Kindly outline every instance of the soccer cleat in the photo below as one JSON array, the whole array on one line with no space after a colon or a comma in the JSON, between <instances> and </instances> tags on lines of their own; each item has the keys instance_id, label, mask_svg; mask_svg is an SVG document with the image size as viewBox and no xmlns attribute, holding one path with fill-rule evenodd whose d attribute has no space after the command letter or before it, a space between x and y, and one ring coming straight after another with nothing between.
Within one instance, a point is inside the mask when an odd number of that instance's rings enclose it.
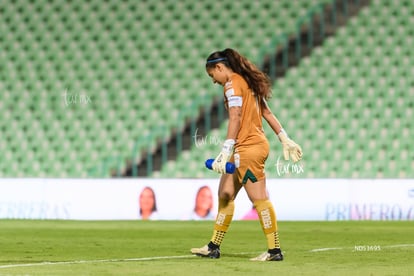
<instances>
[{"instance_id":1,"label":"soccer cleat","mask_svg":"<svg viewBox=\"0 0 414 276\"><path fill-rule=\"evenodd\" d=\"M252 261L282 261L283 259L283 254L281 253L273 254L266 252L265 252L260 255L254 258L249 259Z\"/></svg>"},{"instance_id":2,"label":"soccer cleat","mask_svg":"<svg viewBox=\"0 0 414 276\"><path fill-rule=\"evenodd\" d=\"M206 245L200 248L192 248L191 251L192 254L202 257L206 257L213 258L215 259L220 258L220 250L219 248L215 249L211 249L207 246L209 245Z\"/></svg>"}]
</instances>

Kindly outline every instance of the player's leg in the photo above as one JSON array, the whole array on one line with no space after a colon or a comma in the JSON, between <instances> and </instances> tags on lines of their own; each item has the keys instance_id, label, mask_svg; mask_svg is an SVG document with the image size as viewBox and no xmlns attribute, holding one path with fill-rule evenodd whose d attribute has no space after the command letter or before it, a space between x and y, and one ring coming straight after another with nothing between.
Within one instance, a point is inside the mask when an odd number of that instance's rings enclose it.
<instances>
[{"instance_id":1,"label":"player's leg","mask_svg":"<svg viewBox=\"0 0 414 276\"><path fill-rule=\"evenodd\" d=\"M232 175L226 174L221 179L219 187L218 196L219 204L218 208L218 212L215 223L214 228L213 235L209 245L212 248L217 248L220 246L223 239L228 229L233 218L234 210L234 200L237 194L241 188L241 185L236 181L234 179Z\"/></svg>"},{"instance_id":2,"label":"player's leg","mask_svg":"<svg viewBox=\"0 0 414 276\"><path fill-rule=\"evenodd\" d=\"M218 195L219 199L218 213L215 221L213 233L212 237L208 245L201 248L195 248L191 249L191 252L199 256L214 258L220 258L220 246L233 218L234 208L234 200L237 194L241 188L241 186L238 182L234 180L233 175L227 174L223 174L220 180Z\"/></svg>"},{"instance_id":3,"label":"player's leg","mask_svg":"<svg viewBox=\"0 0 414 276\"><path fill-rule=\"evenodd\" d=\"M283 260L283 256L280 247L280 245L277 224L277 220L275 211L272 203L269 199L267 194L266 183L266 179L264 178L255 182L248 180L244 186L249 198L253 204L259 216L260 221L262 229L267 239L268 251L250 260L257 261L279 261Z\"/></svg>"},{"instance_id":4,"label":"player's leg","mask_svg":"<svg viewBox=\"0 0 414 276\"><path fill-rule=\"evenodd\" d=\"M253 260L259 260L263 261L272 260L282 260L283 256L280 249L276 215L272 202L269 200L266 187L265 164L269 151L269 147L268 143L264 143L253 147L244 148L239 151L240 155L239 178L245 189L258 214L261 224L262 229L266 237L268 246L268 251Z\"/></svg>"}]
</instances>

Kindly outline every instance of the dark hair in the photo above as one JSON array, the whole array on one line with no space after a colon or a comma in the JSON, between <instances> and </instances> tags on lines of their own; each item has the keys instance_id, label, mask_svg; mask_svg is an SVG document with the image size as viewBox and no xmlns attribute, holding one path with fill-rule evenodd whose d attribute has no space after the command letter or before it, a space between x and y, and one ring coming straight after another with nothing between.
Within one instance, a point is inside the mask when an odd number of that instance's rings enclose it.
<instances>
[{"instance_id":1,"label":"dark hair","mask_svg":"<svg viewBox=\"0 0 414 276\"><path fill-rule=\"evenodd\" d=\"M240 75L244 78L247 83L249 87L253 92L266 100L270 98L272 93L271 88L271 82L268 76L260 70L251 62L246 58L238 53L235 49L227 48L222 51L218 51L213 53L208 56L206 63L206 69L213 68L216 64L221 63L230 68L234 72Z\"/></svg>"}]
</instances>

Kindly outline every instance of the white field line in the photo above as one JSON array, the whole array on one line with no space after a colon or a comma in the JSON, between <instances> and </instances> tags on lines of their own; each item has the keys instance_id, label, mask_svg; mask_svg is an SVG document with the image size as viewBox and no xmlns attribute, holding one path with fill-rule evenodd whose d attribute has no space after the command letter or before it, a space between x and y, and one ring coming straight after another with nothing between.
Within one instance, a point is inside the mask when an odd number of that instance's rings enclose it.
<instances>
[{"instance_id":1,"label":"white field line","mask_svg":"<svg viewBox=\"0 0 414 276\"><path fill-rule=\"evenodd\" d=\"M0 269L6 268L25 267L39 266L60 265L82 264L99 263L122 262L128 262L137 261L135 262L144 261L148 261L164 259L181 259L195 257L195 255L182 255L180 256L165 256L147 257L139 258L117 259L112 259L90 260L81 260L69 261L51 262L29 263L22 264L18 264L0 265Z\"/></svg>"},{"instance_id":2,"label":"white field line","mask_svg":"<svg viewBox=\"0 0 414 276\"><path fill-rule=\"evenodd\" d=\"M391 248L406 247L414 247L414 244L396 244L398 245L393 245L383 246L386 248Z\"/></svg>"},{"instance_id":3,"label":"white field line","mask_svg":"<svg viewBox=\"0 0 414 276\"><path fill-rule=\"evenodd\" d=\"M187 258L198 257L195 255L182 255L178 256L164 256L146 257L138 258L116 259L112 259L90 260L81 260L53 262L26 263L20 264L16 264L0 265L0 269L8 268L25 267L41 266L60 265L82 264L99 263L122 262L132 262L149 261L167 259L183 259ZM232 255L243 255L254 254L258 252L239 252Z\"/></svg>"},{"instance_id":4,"label":"white field line","mask_svg":"<svg viewBox=\"0 0 414 276\"><path fill-rule=\"evenodd\" d=\"M313 249L309 251L312 252L317 252L326 251L337 250L341 250L345 248L316 248L318 249Z\"/></svg>"},{"instance_id":5,"label":"white field line","mask_svg":"<svg viewBox=\"0 0 414 276\"><path fill-rule=\"evenodd\" d=\"M59 262L50 262L30 263L14 264L0 265L0 269L23 267L45 266L58 265L86 264L97 263L125 262L134 262L147 261L171 259L183 259L197 257L194 255L180 255L178 256L161 256L147 257L137 258L115 259L88 260L61 261ZM323 251L338 250L351 249L354 247L336 247L334 248L319 248L310 250L309 252L319 252ZM381 246L381 248L389 248L410 247L414 247L414 244L397 244L393 245ZM255 254L258 252L241 252L237 253L233 253L232 255L246 255Z\"/></svg>"}]
</instances>

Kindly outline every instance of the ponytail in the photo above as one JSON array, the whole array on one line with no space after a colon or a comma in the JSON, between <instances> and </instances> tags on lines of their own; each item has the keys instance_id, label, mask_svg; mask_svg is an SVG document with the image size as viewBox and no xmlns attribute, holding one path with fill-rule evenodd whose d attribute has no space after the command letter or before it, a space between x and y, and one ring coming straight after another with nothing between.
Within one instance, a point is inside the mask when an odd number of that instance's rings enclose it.
<instances>
[{"instance_id":1,"label":"ponytail","mask_svg":"<svg viewBox=\"0 0 414 276\"><path fill-rule=\"evenodd\" d=\"M267 100L271 97L271 83L269 77L261 71L252 63L248 59L241 55L236 51L230 48L225 49L225 50L212 53L207 59L206 64L206 68L210 68L214 67L218 63L222 63L226 66L232 69L232 71L240 75L244 78L248 85L251 90L257 95Z\"/></svg>"}]
</instances>

